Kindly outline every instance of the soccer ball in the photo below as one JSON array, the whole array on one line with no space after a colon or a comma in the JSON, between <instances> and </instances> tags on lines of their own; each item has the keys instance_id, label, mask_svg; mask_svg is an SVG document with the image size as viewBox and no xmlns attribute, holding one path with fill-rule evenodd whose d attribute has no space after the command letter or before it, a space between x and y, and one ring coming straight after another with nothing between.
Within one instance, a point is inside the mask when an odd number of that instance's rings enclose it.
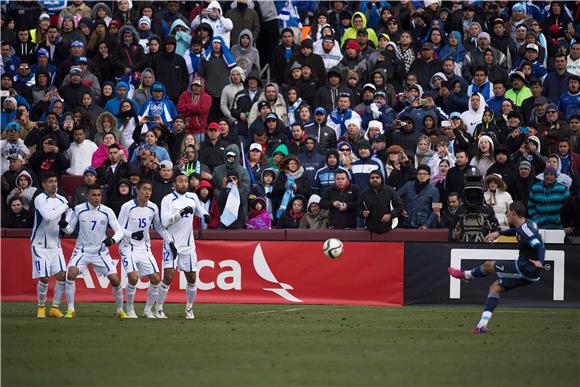
<instances>
[{"instance_id":1,"label":"soccer ball","mask_svg":"<svg viewBox=\"0 0 580 387\"><path fill-rule=\"evenodd\" d=\"M341 256L343 252L343 243L339 239L333 238L329 238L331 239L326 240L323 245L323 251L326 256L333 259L337 258Z\"/></svg>"}]
</instances>

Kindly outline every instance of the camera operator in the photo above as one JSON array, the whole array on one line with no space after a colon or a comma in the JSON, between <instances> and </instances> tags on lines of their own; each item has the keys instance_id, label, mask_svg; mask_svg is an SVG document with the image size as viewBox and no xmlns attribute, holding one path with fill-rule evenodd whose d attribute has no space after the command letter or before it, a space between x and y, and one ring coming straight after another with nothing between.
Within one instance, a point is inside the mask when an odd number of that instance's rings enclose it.
<instances>
[{"instance_id":1,"label":"camera operator","mask_svg":"<svg viewBox=\"0 0 580 387\"><path fill-rule=\"evenodd\" d=\"M452 224L456 225L450 236L452 240L467 242L483 242L486 235L492 232L501 230L499 223L495 215L493 208L486 204L484 200L483 185L482 178L475 167L469 167L465 174L465 185L463 192L462 204L457 208Z\"/></svg>"}]
</instances>

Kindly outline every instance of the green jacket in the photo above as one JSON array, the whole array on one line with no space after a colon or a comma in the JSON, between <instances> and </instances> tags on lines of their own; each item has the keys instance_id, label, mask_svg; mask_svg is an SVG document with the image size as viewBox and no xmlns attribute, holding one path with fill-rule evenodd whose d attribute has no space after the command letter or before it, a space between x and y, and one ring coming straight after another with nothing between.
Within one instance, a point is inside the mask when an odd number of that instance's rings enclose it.
<instances>
[{"instance_id":1,"label":"green jacket","mask_svg":"<svg viewBox=\"0 0 580 387\"><path fill-rule=\"evenodd\" d=\"M505 98L506 98L512 101L517 107L521 107L523 102L527 99L531 97L532 97L532 93L530 89L526 86L523 86L518 93L513 89L509 89L505 94Z\"/></svg>"}]
</instances>

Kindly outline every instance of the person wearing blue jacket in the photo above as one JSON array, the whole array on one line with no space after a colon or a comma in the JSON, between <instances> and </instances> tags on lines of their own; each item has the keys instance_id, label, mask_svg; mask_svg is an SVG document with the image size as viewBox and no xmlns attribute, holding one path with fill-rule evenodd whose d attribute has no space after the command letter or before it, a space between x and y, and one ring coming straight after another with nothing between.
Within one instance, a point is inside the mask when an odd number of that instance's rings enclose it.
<instances>
[{"instance_id":1,"label":"person wearing blue jacket","mask_svg":"<svg viewBox=\"0 0 580 387\"><path fill-rule=\"evenodd\" d=\"M419 165L417 169L417 178L406 183L398 193L405 204L405 209L403 213L403 220L401 225L406 228L422 229L433 228L435 224L435 216L431 204L439 202L439 192L430 182L430 178L431 170L429 166L425 165Z\"/></svg>"},{"instance_id":2,"label":"person wearing blue jacket","mask_svg":"<svg viewBox=\"0 0 580 387\"><path fill-rule=\"evenodd\" d=\"M151 96L148 100L144 102L139 111L139 116L140 122L146 118L148 123L159 122L159 118L163 124L170 128L173 128L173 119L178 115L175 106L166 93L165 86L160 82L154 82L151 87ZM148 124L148 128L152 126Z\"/></svg>"},{"instance_id":3,"label":"person wearing blue jacket","mask_svg":"<svg viewBox=\"0 0 580 387\"><path fill-rule=\"evenodd\" d=\"M577 114L580 114L580 76L574 75L570 75L568 82L568 92L561 95L559 101L558 107L559 111L563 113L563 119L567 120L570 117Z\"/></svg>"},{"instance_id":4,"label":"person wearing blue jacket","mask_svg":"<svg viewBox=\"0 0 580 387\"><path fill-rule=\"evenodd\" d=\"M385 171L382 162L372 155L372 149L370 143L366 140L361 140L358 144L358 151L359 159L352 164L351 168L352 182L358 186L363 191L369 188L369 177L371 172L375 170L379 171L383 177L383 182L385 179Z\"/></svg>"},{"instance_id":5,"label":"person wearing blue jacket","mask_svg":"<svg viewBox=\"0 0 580 387\"><path fill-rule=\"evenodd\" d=\"M121 101L125 99L129 99L132 103L135 111L139 111L139 107L134 100L128 98L128 94L130 89L128 82L121 81L116 84L115 89L115 97L109 100L105 105L105 110L116 116L118 114Z\"/></svg>"}]
</instances>

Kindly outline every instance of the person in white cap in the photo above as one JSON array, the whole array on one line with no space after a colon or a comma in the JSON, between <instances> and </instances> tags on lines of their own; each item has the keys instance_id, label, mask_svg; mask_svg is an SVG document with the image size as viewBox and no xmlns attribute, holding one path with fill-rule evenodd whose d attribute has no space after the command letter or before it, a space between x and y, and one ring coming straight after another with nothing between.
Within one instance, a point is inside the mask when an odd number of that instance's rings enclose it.
<instances>
[{"instance_id":1,"label":"person in white cap","mask_svg":"<svg viewBox=\"0 0 580 387\"><path fill-rule=\"evenodd\" d=\"M547 70L539 61L540 47L535 43L530 43L526 45L525 57L520 59L513 68L520 68L523 62L527 62L531 63L533 71L534 76L539 79L544 79L547 74Z\"/></svg>"},{"instance_id":2,"label":"person in white cap","mask_svg":"<svg viewBox=\"0 0 580 387\"><path fill-rule=\"evenodd\" d=\"M507 58L505 54L491 46L491 38L488 32L480 32L477 36L477 46L471 50L465 56L462 67L462 75L466 81L471 82L473 71L480 66L485 66L485 59L484 61L485 51L488 49L492 50L494 59L494 63L507 70Z\"/></svg>"}]
</instances>

